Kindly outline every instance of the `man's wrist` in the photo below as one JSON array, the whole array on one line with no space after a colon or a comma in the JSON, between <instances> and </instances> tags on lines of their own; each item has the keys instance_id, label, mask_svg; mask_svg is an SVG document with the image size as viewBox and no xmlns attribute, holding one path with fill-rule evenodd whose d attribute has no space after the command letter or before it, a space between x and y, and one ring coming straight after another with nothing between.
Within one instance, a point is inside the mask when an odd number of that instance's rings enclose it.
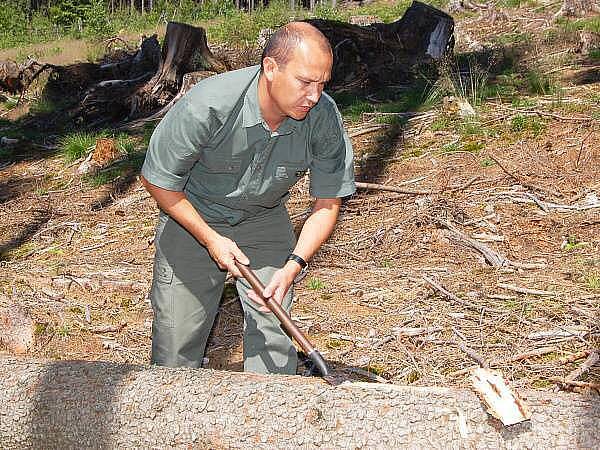
<instances>
[{"instance_id":1,"label":"man's wrist","mask_svg":"<svg viewBox=\"0 0 600 450\"><path fill-rule=\"evenodd\" d=\"M290 253L287 258L286 261L293 261L297 263L300 267L302 269L307 268L308 264L304 258L296 254L292 253Z\"/></svg>"},{"instance_id":2,"label":"man's wrist","mask_svg":"<svg viewBox=\"0 0 600 450\"><path fill-rule=\"evenodd\" d=\"M302 280L306 274L308 269L308 263L301 257L293 253L291 253L286 260L286 267L290 267L294 272L294 282L298 282Z\"/></svg>"}]
</instances>

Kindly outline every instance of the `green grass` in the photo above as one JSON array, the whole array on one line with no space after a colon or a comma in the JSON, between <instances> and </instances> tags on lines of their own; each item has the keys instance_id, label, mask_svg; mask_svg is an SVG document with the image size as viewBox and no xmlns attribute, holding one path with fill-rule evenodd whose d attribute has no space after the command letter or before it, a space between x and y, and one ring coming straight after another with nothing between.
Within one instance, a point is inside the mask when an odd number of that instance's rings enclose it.
<instances>
[{"instance_id":1,"label":"green grass","mask_svg":"<svg viewBox=\"0 0 600 450\"><path fill-rule=\"evenodd\" d=\"M60 9L57 2L47 2L51 7L35 12L29 19L27 11L29 2L25 0L4 0L5 5L0 10L0 48L13 48L25 45L56 41L63 38L86 38L99 39L119 34L125 30L129 33L153 33L167 21L183 22L206 28L209 42L224 42L237 45L254 44L261 28L276 28L294 19L301 20L311 17L347 21L351 15L374 15L387 23L399 19L410 4L409 0L391 2L383 0L375 1L363 6L339 6L334 9L325 5L318 5L313 12L299 7L289 10L289 0L272 0L266 8L259 8L250 13L235 9L233 1L207 0L200 2L196 0L155 1L153 10L142 14L137 10L132 11L127 7L111 13L105 8L103 0L92 0L86 3L72 1L69 7ZM434 0L425 2L439 8L446 4L447 0ZM89 54L89 59L96 60L96 54ZM54 46L49 52L58 51Z\"/></svg>"},{"instance_id":2,"label":"green grass","mask_svg":"<svg viewBox=\"0 0 600 450\"><path fill-rule=\"evenodd\" d=\"M0 161L7 161L11 159L14 153L14 150L10 147L0 147Z\"/></svg>"},{"instance_id":3,"label":"green grass","mask_svg":"<svg viewBox=\"0 0 600 450\"><path fill-rule=\"evenodd\" d=\"M596 15L596 16L589 18L584 18L580 19L572 20L565 18L558 18L556 22L559 26L565 30L570 31L587 31L596 33L600 33L600 16Z\"/></svg>"},{"instance_id":4,"label":"green grass","mask_svg":"<svg viewBox=\"0 0 600 450\"><path fill-rule=\"evenodd\" d=\"M497 6L508 8L519 8L523 6L533 7L537 6L538 2L535 0L499 0L501 1L497 2Z\"/></svg>"},{"instance_id":5,"label":"green grass","mask_svg":"<svg viewBox=\"0 0 600 450\"><path fill-rule=\"evenodd\" d=\"M0 261L13 260L21 258L36 250L37 246L31 242L26 242L17 247L0 252Z\"/></svg>"},{"instance_id":6,"label":"green grass","mask_svg":"<svg viewBox=\"0 0 600 450\"><path fill-rule=\"evenodd\" d=\"M71 332L71 327L67 324L63 324L59 326L58 326L54 329L54 333L58 336L65 338L70 336Z\"/></svg>"},{"instance_id":7,"label":"green grass","mask_svg":"<svg viewBox=\"0 0 600 450\"><path fill-rule=\"evenodd\" d=\"M460 151L461 151L461 147L458 142L454 142L443 145L441 149L442 153L454 153Z\"/></svg>"},{"instance_id":8,"label":"green grass","mask_svg":"<svg viewBox=\"0 0 600 450\"><path fill-rule=\"evenodd\" d=\"M594 48L589 51L588 56L591 60L596 62L600 61L600 48Z\"/></svg>"},{"instance_id":9,"label":"green grass","mask_svg":"<svg viewBox=\"0 0 600 450\"><path fill-rule=\"evenodd\" d=\"M76 132L65 136L59 140L59 149L65 158L67 162L72 162L89 154L94 148L98 139L110 137L107 131L97 133L87 132ZM135 155L136 145L134 138L125 133L121 133L111 137L115 140L115 146L120 153L127 155Z\"/></svg>"},{"instance_id":10,"label":"green grass","mask_svg":"<svg viewBox=\"0 0 600 450\"><path fill-rule=\"evenodd\" d=\"M114 181L123 174L124 170L123 168L112 168L109 170L103 171L91 174L86 175L83 177L84 181L88 183L91 187L98 187L110 183Z\"/></svg>"},{"instance_id":11,"label":"green grass","mask_svg":"<svg viewBox=\"0 0 600 450\"><path fill-rule=\"evenodd\" d=\"M435 132L438 131L448 130L454 122L447 116L445 115L441 115L443 116L436 117L430 126L431 131Z\"/></svg>"},{"instance_id":12,"label":"green grass","mask_svg":"<svg viewBox=\"0 0 600 450\"><path fill-rule=\"evenodd\" d=\"M307 283L307 288L311 290L319 290L324 289L325 285L323 281L317 278L310 278Z\"/></svg>"},{"instance_id":13,"label":"green grass","mask_svg":"<svg viewBox=\"0 0 600 450\"><path fill-rule=\"evenodd\" d=\"M496 163L494 160L488 157L486 157L481 160L480 165L483 167L490 167L495 165Z\"/></svg>"},{"instance_id":14,"label":"green grass","mask_svg":"<svg viewBox=\"0 0 600 450\"><path fill-rule=\"evenodd\" d=\"M600 290L600 273L588 273L585 278L585 281L586 287L592 290Z\"/></svg>"},{"instance_id":15,"label":"green grass","mask_svg":"<svg viewBox=\"0 0 600 450\"><path fill-rule=\"evenodd\" d=\"M528 32L508 32L510 33L505 33L495 37L495 40L498 44L508 46L506 45L526 44L531 43L533 39L532 33Z\"/></svg>"},{"instance_id":16,"label":"green grass","mask_svg":"<svg viewBox=\"0 0 600 450\"><path fill-rule=\"evenodd\" d=\"M562 247L562 250L567 251L567 252L581 248L587 245L587 243L585 242L580 242L578 238L575 236L570 235L572 236L568 236L566 241Z\"/></svg>"},{"instance_id":17,"label":"green grass","mask_svg":"<svg viewBox=\"0 0 600 450\"><path fill-rule=\"evenodd\" d=\"M560 91L560 86L556 80L552 77L538 70L529 70L526 76L527 82L528 91L531 93L541 95L547 95L556 93Z\"/></svg>"},{"instance_id":18,"label":"green grass","mask_svg":"<svg viewBox=\"0 0 600 450\"><path fill-rule=\"evenodd\" d=\"M545 122L535 117L522 114L517 114L511 118L510 126L510 130L514 132L522 133L527 132L531 132L535 136L539 136L546 127Z\"/></svg>"},{"instance_id":19,"label":"green grass","mask_svg":"<svg viewBox=\"0 0 600 450\"><path fill-rule=\"evenodd\" d=\"M71 162L86 156L94 148L97 137L105 137L99 135L87 132L77 132L65 136L59 140L58 146L60 151L65 158L67 162Z\"/></svg>"},{"instance_id":20,"label":"green grass","mask_svg":"<svg viewBox=\"0 0 600 450\"><path fill-rule=\"evenodd\" d=\"M529 108L534 107L538 104L537 103L534 99L529 98L517 97L519 96L515 97L511 100L511 106L515 108Z\"/></svg>"}]
</instances>

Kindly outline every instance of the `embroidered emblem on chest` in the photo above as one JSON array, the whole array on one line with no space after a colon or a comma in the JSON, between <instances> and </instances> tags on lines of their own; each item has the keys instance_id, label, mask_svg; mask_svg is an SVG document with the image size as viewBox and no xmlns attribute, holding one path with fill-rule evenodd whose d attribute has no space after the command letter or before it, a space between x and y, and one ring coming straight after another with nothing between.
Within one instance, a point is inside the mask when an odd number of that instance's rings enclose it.
<instances>
[{"instance_id":1,"label":"embroidered emblem on chest","mask_svg":"<svg viewBox=\"0 0 600 450\"><path fill-rule=\"evenodd\" d=\"M290 178L289 177L287 172L287 168L284 166L278 166L277 168L276 166L275 177L275 178L281 180Z\"/></svg>"}]
</instances>

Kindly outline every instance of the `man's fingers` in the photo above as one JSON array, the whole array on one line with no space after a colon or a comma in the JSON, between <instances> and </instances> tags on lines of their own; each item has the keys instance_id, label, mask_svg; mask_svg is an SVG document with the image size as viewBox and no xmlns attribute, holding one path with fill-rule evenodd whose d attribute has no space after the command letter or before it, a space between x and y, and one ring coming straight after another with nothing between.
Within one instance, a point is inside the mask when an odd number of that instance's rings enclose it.
<instances>
[{"instance_id":1,"label":"man's fingers","mask_svg":"<svg viewBox=\"0 0 600 450\"><path fill-rule=\"evenodd\" d=\"M235 259L239 262L244 265L249 265L250 261L249 260L243 252L236 246L235 247L232 252Z\"/></svg>"},{"instance_id":2,"label":"man's fingers","mask_svg":"<svg viewBox=\"0 0 600 450\"><path fill-rule=\"evenodd\" d=\"M260 305L261 305L259 309L260 311L265 312L270 312L270 310L266 305L264 301L252 290L248 291L248 297L256 303Z\"/></svg>"}]
</instances>

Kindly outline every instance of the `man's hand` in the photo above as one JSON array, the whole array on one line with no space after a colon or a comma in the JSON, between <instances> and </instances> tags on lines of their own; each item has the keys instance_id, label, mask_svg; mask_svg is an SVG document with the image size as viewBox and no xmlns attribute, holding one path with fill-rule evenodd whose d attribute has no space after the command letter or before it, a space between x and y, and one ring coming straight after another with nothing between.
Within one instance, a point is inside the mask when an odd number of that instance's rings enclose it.
<instances>
[{"instance_id":1,"label":"man's hand","mask_svg":"<svg viewBox=\"0 0 600 450\"><path fill-rule=\"evenodd\" d=\"M236 260L242 264L247 265L249 264L249 260L239 248L234 241L215 232L213 236L208 241L207 239L206 247L210 255L220 268L228 271L236 278L241 278L242 276L235 264Z\"/></svg>"},{"instance_id":2,"label":"man's hand","mask_svg":"<svg viewBox=\"0 0 600 450\"><path fill-rule=\"evenodd\" d=\"M284 298L295 278L300 271L300 266L295 262L289 260L284 267L276 271L262 293L264 298L269 298L271 297L281 305ZM255 302L262 306L258 309L263 312L270 312L270 310L260 296L255 291L251 290L248 293L248 297Z\"/></svg>"}]
</instances>

